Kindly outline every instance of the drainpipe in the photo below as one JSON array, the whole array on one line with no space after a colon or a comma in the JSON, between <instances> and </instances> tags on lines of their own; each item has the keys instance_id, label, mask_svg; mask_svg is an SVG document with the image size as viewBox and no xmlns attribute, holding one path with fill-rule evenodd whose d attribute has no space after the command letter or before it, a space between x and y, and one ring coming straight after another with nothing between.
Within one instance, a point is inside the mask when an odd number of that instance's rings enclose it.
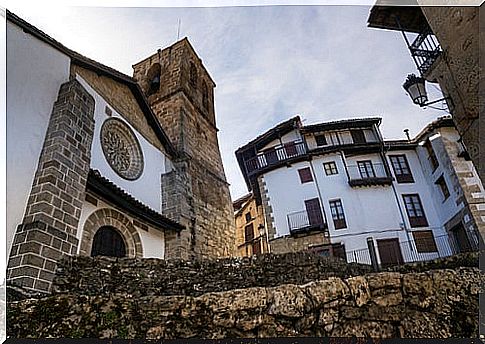
<instances>
[{"instance_id":1,"label":"drainpipe","mask_svg":"<svg viewBox=\"0 0 485 344\"><path fill-rule=\"evenodd\" d=\"M404 213L399 202L399 198L393 182L391 182L391 185L396 201L401 217L405 233L406 233L406 235L409 247L411 251L414 251L410 238L409 233L405 220Z\"/></svg>"},{"instance_id":2,"label":"drainpipe","mask_svg":"<svg viewBox=\"0 0 485 344\"><path fill-rule=\"evenodd\" d=\"M414 251L410 238L409 232L407 227L403 210L399 201L399 197L396 189L393 180L391 180L391 185L396 202L401 218L406 235L409 247L411 251ZM391 176L389 165L388 166L384 142L382 136L376 125L374 125L374 129L381 143L381 150L380 154L387 173Z\"/></svg>"},{"instance_id":3,"label":"drainpipe","mask_svg":"<svg viewBox=\"0 0 485 344\"><path fill-rule=\"evenodd\" d=\"M345 157L342 151L341 151L336 152L340 155L342 162L344 166L345 171L349 182L350 182L350 176L348 171L348 167L347 166Z\"/></svg>"},{"instance_id":4,"label":"drainpipe","mask_svg":"<svg viewBox=\"0 0 485 344\"><path fill-rule=\"evenodd\" d=\"M315 173L315 169L314 169L312 157L311 156L309 161L311 170L315 183L315 184L320 202L324 218L327 228L328 233L329 233L328 228L328 222L326 217L326 213L325 213L323 200L318 183L318 181ZM325 232L323 233L324 239L325 242Z\"/></svg>"},{"instance_id":5,"label":"drainpipe","mask_svg":"<svg viewBox=\"0 0 485 344\"><path fill-rule=\"evenodd\" d=\"M270 245L269 240L269 235L267 223L266 218L265 210L263 205L260 206L262 206L263 214L263 219L265 231L265 234L267 246L267 253L271 253Z\"/></svg>"}]
</instances>

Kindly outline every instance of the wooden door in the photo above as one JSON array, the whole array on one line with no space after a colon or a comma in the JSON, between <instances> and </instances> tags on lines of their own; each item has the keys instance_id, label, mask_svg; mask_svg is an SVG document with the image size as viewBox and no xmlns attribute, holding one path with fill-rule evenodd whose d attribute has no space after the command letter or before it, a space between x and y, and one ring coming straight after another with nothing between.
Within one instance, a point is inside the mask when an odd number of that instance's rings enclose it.
<instances>
[{"instance_id":1,"label":"wooden door","mask_svg":"<svg viewBox=\"0 0 485 344\"><path fill-rule=\"evenodd\" d=\"M311 226L319 226L324 224L323 217L320 205L318 198L313 198L315 199L305 200L305 205L308 217L310 227Z\"/></svg>"},{"instance_id":2,"label":"wooden door","mask_svg":"<svg viewBox=\"0 0 485 344\"><path fill-rule=\"evenodd\" d=\"M399 238L393 238L391 239L383 239L377 240L377 244L380 258L382 267L383 266L396 265L403 264L403 259L399 242Z\"/></svg>"},{"instance_id":3,"label":"wooden door","mask_svg":"<svg viewBox=\"0 0 485 344\"><path fill-rule=\"evenodd\" d=\"M108 226L104 226L99 229L94 236L93 241L91 256L95 256L102 255L100 256L122 257L126 257L126 249L124 241L121 235L112 227Z\"/></svg>"},{"instance_id":4,"label":"wooden door","mask_svg":"<svg viewBox=\"0 0 485 344\"><path fill-rule=\"evenodd\" d=\"M460 224L452 228L452 231L458 245L459 252L466 252L471 251L471 245L466 232L465 229L461 223Z\"/></svg>"},{"instance_id":5,"label":"wooden door","mask_svg":"<svg viewBox=\"0 0 485 344\"><path fill-rule=\"evenodd\" d=\"M357 129L353 129L352 131L351 129L351 134L353 141L354 144L359 144L366 143L365 135L363 131L364 130Z\"/></svg>"},{"instance_id":6,"label":"wooden door","mask_svg":"<svg viewBox=\"0 0 485 344\"><path fill-rule=\"evenodd\" d=\"M284 146L287 158L290 158L298 155L297 150L296 144L293 142L288 142L290 143L285 143Z\"/></svg>"},{"instance_id":7,"label":"wooden door","mask_svg":"<svg viewBox=\"0 0 485 344\"><path fill-rule=\"evenodd\" d=\"M272 165L278 162L278 158L276 150L274 148L270 148L272 149L267 150L264 154L266 160L267 166Z\"/></svg>"}]
</instances>

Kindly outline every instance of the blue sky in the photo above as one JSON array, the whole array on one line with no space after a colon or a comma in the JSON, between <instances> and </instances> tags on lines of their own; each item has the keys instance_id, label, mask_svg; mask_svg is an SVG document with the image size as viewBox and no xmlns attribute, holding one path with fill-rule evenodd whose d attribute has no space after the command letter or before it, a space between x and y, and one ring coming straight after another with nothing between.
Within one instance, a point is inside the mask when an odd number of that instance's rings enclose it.
<instances>
[{"instance_id":1,"label":"blue sky","mask_svg":"<svg viewBox=\"0 0 485 344\"><path fill-rule=\"evenodd\" d=\"M154 52L175 42L177 38L177 22L181 21L180 38L187 36L202 59L217 85L215 92L217 125L220 130L219 141L225 169L233 200L248 192L234 155L236 149L276 124L299 113L305 124L355 117L378 116L384 118L381 127L384 138L404 138L403 129L408 127L412 136L434 119L447 113L431 109L421 109L412 103L401 86L407 74L417 72L400 33L366 28L370 6L277 6L190 8L120 8L98 7L16 7L12 5L9 9L70 48L129 75L132 75L132 65ZM431 100L440 96L432 86L428 84Z\"/></svg>"}]
</instances>

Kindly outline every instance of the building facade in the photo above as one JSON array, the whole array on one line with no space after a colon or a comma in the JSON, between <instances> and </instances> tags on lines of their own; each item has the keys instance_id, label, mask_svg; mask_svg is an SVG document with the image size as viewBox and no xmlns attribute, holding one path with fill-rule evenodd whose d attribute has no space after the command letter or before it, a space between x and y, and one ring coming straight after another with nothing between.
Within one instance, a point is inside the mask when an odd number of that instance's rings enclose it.
<instances>
[{"instance_id":1,"label":"building facade","mask_svg":"<svg viewBox=\"0 0 485 344\"><path fill-rule=\"evenodd\" d=\"M151 61L149 71L144 71L140 64L134 65L134 77L128 76L72 51L12 13L7 12L7 71L9 75L7 83L7 243L9 250L7 282L38 291L49 291L58 260L65 255L105 255L118 257L189 258L229 256L233 254L235 236L232 205L219 151L214 111L213 82L186 38L155 54L163 57L155 62L153 56L143 61Z\"/></svg>"},{"instance_id":2,"label":"building facade","mask_svg":"<svg viewBox=\"0 0 485 344\"><path fill-rule=\"evenodd\" d=\"M420 6L424 1L418 0L415 6L380 6L378 2L371 10L368 20L368 26L374 28L400 31L403 36L420 75L428 81L434 83L438 83L445 96L449 98L447 104L458 132L483 182L484 178L484 153L480 151L481 142L479 126L479 113L484 110L479 101L479 96L484 94L480 86L480 73L483 66L480 62L480 36L482 32L479 19L481 6Z\"/></svg>"},{"instance_id":3,"label":"building facade","mask_svg":"<svg viewBox=\"0 0 485 344\"><path fill-rule=\"evenodd\" d=\"M243 196L233 202L236 231L236 255L241 257L248 256L257 255L268 252L268 238L262 206L257 206L256 201L253 195L250 193Z\"/></svg>"},{"instance_id":4,"label":"building facade","mask_svg":"<svg viewBox=\"0 0 485 344\"><path fill-rule=\"evenodd\" d=\"M461 250L478 249L479 239L478 231L483 229L484 202L483 187L471 161L467 161L461 145L457 141L459 137L450 118L441 118L431 124L412 140L384 141L379 130L380 118L351 119L303 126L298 116L278 125L236 151L237 158L249 189L255 193L256 203L263 207L269 238L269 250L276 253L289 251L314 250L322 254L343 257L350 261L371 263L373 254L378 264L389 264L448 255Z\"/></svg>"}]
</instances>

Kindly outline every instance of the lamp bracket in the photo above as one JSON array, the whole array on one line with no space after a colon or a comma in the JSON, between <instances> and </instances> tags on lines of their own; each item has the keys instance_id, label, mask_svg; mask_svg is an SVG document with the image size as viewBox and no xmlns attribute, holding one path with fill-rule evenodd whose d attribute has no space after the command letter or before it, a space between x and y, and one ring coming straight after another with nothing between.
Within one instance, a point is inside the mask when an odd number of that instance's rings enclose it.
<instances>
[{"instance_id":1,"label":"lamp bracket","mask_svg":"<svg viewBox=\"0 0 485 344\"><path fill-rule=\"evenodd\" d=\"M429 102L422 104L418 104L420 107L424 107L444 100L449 100L452 104L452 100L451 97L446 97L442 98Z\"/></svg>"}]
</instances>

